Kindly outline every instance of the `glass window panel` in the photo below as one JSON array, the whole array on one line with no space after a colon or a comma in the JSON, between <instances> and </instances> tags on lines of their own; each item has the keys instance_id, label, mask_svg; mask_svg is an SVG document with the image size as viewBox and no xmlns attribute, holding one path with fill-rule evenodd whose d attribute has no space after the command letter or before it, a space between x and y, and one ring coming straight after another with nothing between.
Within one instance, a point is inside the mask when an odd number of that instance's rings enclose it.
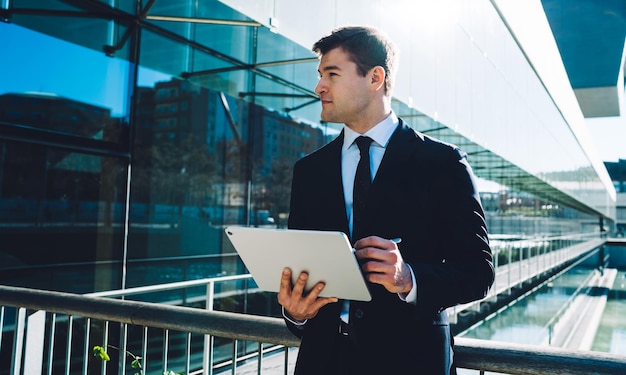
<instances>
[{"instance_id":1,"label":"glass window panel","mask_svg":"<svg viewBox=\"0 0 626 375\"><path fill-rule=\"evenodd\" d=\"M215 51L217 52L213 58L226 57L224 61L231 61L245 63L250 63L251 54L249 45L250 46L252 42L253 28L246 26L239 26L212 24L206 24L190 22L178 22L170 21L150 20L149 22L162 29L179 37L196 42L207 48L207 51ZM213 62L210 64L202 64L202 61L197 62L192 60L188 64L199 64L190 66L190 70L195 70L211 68L215 68L218 66L224 66L224 62L220 64ZM151 43L148 47L155 47ZM209 55L210 52L203 52ZM169 57L177 56L176 54Z\"/></svg>"},{"instance_id":2,"label":"glass window panel","mask_svg":"<svg viewBox=\"0 0 626 375\"><path fill-rule=\"evenodd\" d=\"M122 160L79 153L68 150L41 146L33 144L0 141L0 228L3 245L0 251L0 284L82 293L119 288L121 280L121 259L123 251L126 164Z\"/></svg>"},{"instance_id":3,"label":"glass window panel","mask_svg":"<svg viewBox=\"0 0 626 375\"><path fill-rule=\"evenodd\" d=\"M0 122L89 138L122 143L126 141L128 101L127 92L130 64L126 61L105 56L103 52L98 52L12 24L0 23L0 28L5 50L10 52L0 62L0 71L12 73L4 75L0 90Z\"/></svg>"},{"instance_id":4,"label":"glass window panel","mask_svg":"<svg viewBox=\"0 0 626 375\"><path fill-rule=\"evenodd\" d=\"M232 8L225 5L221 2L216 0L205 0L198 2L183 0L170 0L166 1L158 0L151 7L148 15L166 15L176 17L195 17L205 19L214 19L228 21L250 21L249 18ZM142 0L142 8L144 9L149 2L148 0Z\"/></svg>"},{"instance_id":5,"label":"glass window panel","mask_svg":"<svg viewBox=\"0 0 626 375\"><path fill-rule=\"evenodd\" d=\"M285 227L288 212L292 165L298 159L323 145L327 140L323 128L293 118L280 111L253 103L241 97L228 95L188 81L173 78L168 81L158 81L151 87L143 87L138 101L137 129L132 180L129 247L129 286L159 282L160 278L152 264L164 257L180 264L181 271L168 273L172 280L200 278L213 275L239 273L244 270L229 242L224 240L223 230L226 225L246 225L272 227ZM202 272L192 270L183 259L190 256L195 257L193 262L206 262ZM154 271L145 272L147 266Z\"/></svg>"},{"instance_id":6,"label":"glass window panel","mask_svg":"<svg viewBox=\"0 0 626 375\"><path fill-rule=\"evenodd\" d=\"M243 63L251 63L254 28L246 26L214 25L208 24L192 24L194 40L202 45ZM197 66L193 67L198 70L214 68L215 67L199 61Z\"/></svg>"},{"instance_id":7,"label":"glass window panel","mask_svg":"<svg viewBox=\"0 0 626 375\"><path fill-rule=\"evenodd\" d=\"M143 30L141 44L140 64L144 67L167 74L180 77L187 76L193 79L206 79L205 76L213 74L213 72L203 72L207 70L222 69L228 71L233 68L234 74L239 74L238 78L241 78L241 73L237 66L204 51L195 50L191 47L164 36L151 31Z\"/></svg>"},{"instance_id":8,"label":"glass window panel","mask_svg":"<svg viewBox=\"0 0 626 375\"><path fill-rule=\"evenodd\" d=\"M111 20L101 14L94 14L81 10L76 12L74 16L69 16L64 13L59 14L52 11L41 9L36 13L24 13L17 11L12 14L11 22L36 31L104 53L112 48L113 53L116 57L129 59L129 39L126 34L127 30L126 26ZM70 51L61 48L54 51L50 56L64 55Z\"/></svg>"},{"instance_id":9,"label":"glass window panel","mask_svg":"<svg viewBox=\"0 0 626 375\"><path fill-rule=\"evenodd\" d=\"M131 194L129 246L129 286L152 284L164 281L164 277L170 281L199 278L242 272L242 266L228 241L224 242L222 234L225 224L246 224L252 183L249 155L249 137L250 129L249 104L243 100L230 97L191 82L173 78L166 81L157 81L150 87L142 87L138 97L137 132ZM164 258L169 259L168 265L179 270L175 272L164 272L158 261ZM196 257L193 263L183 259L190 256ZM140 76L150 73L141 68ZM195 263L195 271L189 268ZM197 264L206 265L198 269Z\"/></svg>"},{"instance_id":10,"label":"glass window panel","mask_svg":"<svg viewBox=\"0 0 626 375\"><path fill-rule=\"evenodd\" d=\"M312 105L316 104L318 100L315 96L308 96L308 94L299 90L295 90L280 83L274 80L266 78L260 75L256 75L255 87L258 94L255 98L256 103L272 109L284 112L293 108L310 103ZM317 113L317 118L319 118L319 113Z\"/></svg>"},{"instance_id":11,"label":"glass window panel","mask_svg":"<svg viewBox=\"0 0 626 375\"><path fill-rule=\"evenodd\" d=\"M9 5L13 8L33 9L50 10L77 10L79 9L70 5L60 1L40 0L10 0Z\"/></svg>"},{"instance_id":12,"label":"glass window panel","mask_svg":"<svg viewBox=\"0 0 626 375\"><path fill-rule=\"evenodd\" d=\"M309 58L314 58L316 57L309 47L304 47L288 39L282 35L271 31L271 30L265 27L260 27L258 30L258 36L257 63ZM316 69L314 69L312 74L316 74Z\"/></svg>"},{"instance_id":13,"label":"glass window panel","mask_svg":"<svg viewBox=\"0 0 626 375\"><path fill-rule=\"evenodd\" d=\"M137 2L141 2L141 0L95 0L102 3L108 6L116 8L123 11L131 14L135 14L136 10Z\"/></svg>"}]
</instances>

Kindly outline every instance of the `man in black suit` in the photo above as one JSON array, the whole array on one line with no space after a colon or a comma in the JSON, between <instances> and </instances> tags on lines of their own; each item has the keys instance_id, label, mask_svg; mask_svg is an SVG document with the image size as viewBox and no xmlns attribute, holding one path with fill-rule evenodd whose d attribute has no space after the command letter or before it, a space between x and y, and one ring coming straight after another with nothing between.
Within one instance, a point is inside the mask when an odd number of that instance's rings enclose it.
<instances>
[{"instance_id":1,"label":"man in black suit","mask_svg":"<svg viewBox=\"0 0 626 375\"><path fill-rule=\"evenodd\" d=\"M368 27L344 27L319 40L312 49L320 56L319 70L320 80L315 90L322 102L322 121L346 124L341 134L327 145L298 161L294 166L289 227L293 229L339 230L349 235L372 296L371 302L348 301L318 297L325 284L318 282L311 291L303 289L309 275L303 272L293 284L290 269L284 269L278 296L288 328L302 340L295 369L296 375L357 374L448 374L454 372L451 334L445 308L483 298L493 282L494 272L484 216L473 175L464 153L455 147L414 131L391 110L391 92L396 65L396 53L392 42L379 31ZM361 135L371 138L371 145L363 151L365 160L369 159L370 185L362 198L353 197L355 175L361 152L355 141Z\"/></svg>"}]
</instances>

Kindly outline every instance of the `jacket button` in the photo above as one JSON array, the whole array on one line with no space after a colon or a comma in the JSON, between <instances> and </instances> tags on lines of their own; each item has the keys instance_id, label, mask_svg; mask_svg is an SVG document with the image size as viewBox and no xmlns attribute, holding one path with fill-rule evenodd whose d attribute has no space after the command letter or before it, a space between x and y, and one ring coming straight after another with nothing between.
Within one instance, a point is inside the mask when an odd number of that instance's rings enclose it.
<instances>
[{"instance_id":1,"label":"jacket button","mask_svg":"<svg viewBox=\"0 0 626 375\"><path fill-rule=\"evenodd\" d=\"M364 317L365 313L362 309L356 309L354 312L354 316L359 319Z\"/></svg>"}]
</instances>

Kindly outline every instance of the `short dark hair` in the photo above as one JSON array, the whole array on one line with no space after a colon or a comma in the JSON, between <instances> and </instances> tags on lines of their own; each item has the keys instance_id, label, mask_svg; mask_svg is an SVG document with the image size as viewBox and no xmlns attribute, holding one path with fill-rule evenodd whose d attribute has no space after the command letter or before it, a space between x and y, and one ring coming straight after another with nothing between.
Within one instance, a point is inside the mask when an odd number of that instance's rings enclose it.
<instances>
[{"instance_id":1,"label":"short dark hair","mask_svg":"<svg viewBox=\"0 0 626 375\"><path fill-rule=\"evenodd\" d=\"M396 48L392 41L378 29L372 27L360 26L346 26L334 30L328 35L320 39L313 45L312 50L321 56L336 48L341 48L347 53L349 57L357 66L357 71L364 77L370 69L376 66L381 66L385 71L385 93L389 95L393 86L397 62L397 53Z\"/></svg>"}]
</instances>

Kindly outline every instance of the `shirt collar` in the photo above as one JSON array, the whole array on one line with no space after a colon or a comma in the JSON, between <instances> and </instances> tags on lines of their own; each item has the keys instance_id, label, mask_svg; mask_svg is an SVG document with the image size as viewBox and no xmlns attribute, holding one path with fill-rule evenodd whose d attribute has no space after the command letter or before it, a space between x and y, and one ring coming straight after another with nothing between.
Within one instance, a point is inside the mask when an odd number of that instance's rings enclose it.
<instances>
[{"instance_id":1,"label":"shirt collar","mask_svg":"<svg viewBox=\"0 0 626 375\"><path fill-rule=\"evenodd\" d=\"M343 150L345 150L353 144L357 137L362 135L370 137L376 143L381 147L385 148L397 126L399 122L398 118L392 110L390 115L370 129L364 135L356 132L344 125L344 135Z\"/></svg>"}]
</instances>

